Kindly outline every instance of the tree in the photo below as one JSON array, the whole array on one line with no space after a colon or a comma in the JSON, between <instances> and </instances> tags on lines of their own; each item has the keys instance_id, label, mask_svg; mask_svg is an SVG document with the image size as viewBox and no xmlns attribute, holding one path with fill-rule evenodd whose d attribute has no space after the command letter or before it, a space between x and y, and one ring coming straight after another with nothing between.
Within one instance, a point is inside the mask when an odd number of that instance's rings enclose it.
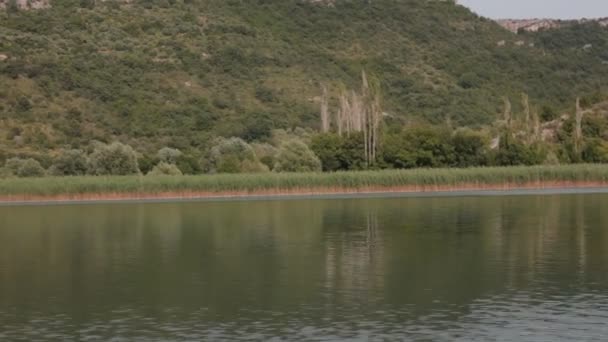
<instances>
[{"instance_id":1,"label":"tree","mask_svg":"<svg viewBox=\"0 0 608 342\"><path fill-rule=\"evenodd\" d=\"M323 171L354 170L361 170L367 168L365 154L363 134L360 132L358 133L352 133L346 136L340 136L336 133L320 134L313 137L311 143L310 148L318 157L321 160Z\"/></svg>"},{"instance_id":2,"label":"tree","mask_svg":"<svg viewBox=\"0 0 608 342\"><path fill-rule=\"evenodd\" d=\"M94 175L126 175L137 174L140 172L136 153L131 146L119 142L115 142L108 145L102 144L98 145L89 157L88 173Z\"/></svg>"},{"instance_id":3,"label":"tree","mask_svg":"<svg viewBox=\"0 0 608 342\"><path fill-rule=\"evenodd\" d=\"M455 132L452 138L452 142L454 149L454 161L453 165L458 167L487 166L487 156L489 148L489 138L481 133L468 129L460 129Z\"/></svg>"},{"instance_id":4,"label":"tree","mask_svg":"<svg viewBox=\"0 0 608 342\"><path fill-rule=\"evenodd\" d=\"M329 102L328 95L328 91L326 86L322 84L322 92L320 108L321 122L321 132L326 133L328 133L330 129Z\"/></svg>"},{"instance_id":5,"label":"tree","mask_svg":"<svg viewBox=\"0 0 608 342\"><path fill-rule=\"evenodd\" d=\"M278 149L270 144L266 143L252 143L251 145L256 155L259 159L261 163L268 167L268 169L272 169L276 161L276 157L278 152Z\"/></svg>"},{"instance_id":6,"label":"tree","mask_svg":"<svg viewBox=\"0 0 608 342\"><path fill-rule=\"evenodd\" d=\"M494 161L496 165L503 166L532 165L540 164L544 161L545 155L538 145L528 145L505 137L501 140L499 148Z\"/></svg>"},{"instance_id":7,"label":"tree","mask_svg":"<svg viewBox=\"0 0 608 342\"><path fill-rule=\"evenodd\" d=\"M313 137L311 144L312 151L317 155L321 162L323 171L337 171L343 169L343 166L341 162L343 138L337 134L329 133L325 133L323 134L319 134Z\"/></svg>"},{"instance_id":8,"label":"tree","mask_svg":"<svg viewBox=\"0 0 608 342\"><path fill-rule=\"evenodd\" d=\"M394 167L399 168L432 167L445 167L451 165L454 159L454 148L450 142L451 134L447 129L438 127L426 126L420 126L407 129L401 133L387 135L384 144L384 159L386 163Z\"/></svg>"},{"instance_id":9,"label":"tree","mask_svg":"<svg viewBox=\"0 0 608 342\"><path fill-rule=\"evenodd\" d=\"M14 175L20 177L41 177L45 175L45 171L44 169L37 160L30 158L26 159L16 158L12 158L7 161L5 167Z\"/></svg>"},{"instance_id":10,"label":"tree","mask_svg":"<svg viewBox=\"0 0 608 342\"><path fill-rule=\"evenodd\" d=\"M83 150L73 149L71 150L62 150L59 155L55 158L54 162L49 171L52 175L59 176L77 176L86 174L87 170L87 166L88 162L86 154Z\"/></svg>"},{"instance_id":11,"label":"tree","mask_svg":"<svg viewBox=\"0 0 608 342\"><path fill-rule=\"evenodd\" d=\"M576 101L575 124L573 139L574 152L578 162L582 159L582 148L583 142L584 136L583 138L582 122L585 112L582 110L581 105L580 98L577 98Z\"/></svg>"},{"instance_id":12,"label":"tree","mask_svg":"<svg viewBox=\"0 0 608 342\"><path fill-rule=\"evenodd\" d=\"M349 136L353 133L363 132L363 144L366 167L375 165L379 148L380 136L383 116L380 83L377 79L368 77L364 69L361 74L361 78L362 84L360 93L353 91L347 91L346 87L342 87L341 93L339 101L340 105L336 119L337 132L339 136L345 135ZM326 105L326 95L324 89L322 104L322 120L323 132L327 133L328 121L323 119L323 117L328 115Z\"/></svg>"},{"instance_id":13,"label":"tree","mask_svg":"<svg viewBox=\"0 0 608 342\"><path fill-rule=\"evenodd\" d=\"M157 154L157 158L162 162L170 164L176 164L178 160L183 154L180 150L172 148L167 147L163 147L165 148L160 149Z\"/></svg>"},{"instance_id":14,"label":"tree","mask_svg":"<svg viewBox=\"0 0 608 342\"><path fill-rule=\"evenodd\" d=\"M608 142L598 138L589 138L585 143L584 147L582 151L582 161L589 163L608 163Z\"/></svg>"},{"instance_id":15,"label":"tree","mask_svg":"<svg viewBox=\"0 0 608 342\"><path fill-rule=\"evenodd\" d=\"M321 161L307 145L298 139L293 139L286 142L279 148L274 169L275 172L304 172L321 171Z\"/></svg>"},{"instance_id":16,"label":"tree","mask_svg":"<svg viewBox=\"0 0 608 342\"><path fill-rule=\"evenodd\" d=\"M228 173L251 172L266 172L270 170L263 164L259 160L252 147L241 138L233 137L231 138L217 138L205 157L201 161L201 165L204 170L211 173Z\"/></svg>"},{"instance_id":17,"label":"tree","mask_svg":"<svg viewBox=\"0 0 608 342\"><path fill-rule=\"evenodd\" d=\"M182 175L182 171L174 164L165 162L160 162L146 175L151 176L168 175L173 176L180 176Z\"/></svg>"}]
</instances>

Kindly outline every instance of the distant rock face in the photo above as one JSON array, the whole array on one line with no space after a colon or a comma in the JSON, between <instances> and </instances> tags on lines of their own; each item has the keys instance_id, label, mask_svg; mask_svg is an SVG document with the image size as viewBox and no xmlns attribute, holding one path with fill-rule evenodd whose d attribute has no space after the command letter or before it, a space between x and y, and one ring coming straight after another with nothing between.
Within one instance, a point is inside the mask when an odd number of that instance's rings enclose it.
<instances>
[{"instance_id":1,"label":"distant rock face","mask_svg":"<svg viewBox=\"0 0 608 342\"><path fill-rule=\"evenodd\" d=\"M596 22L604 27L608 26L608 18L599 18L597 19L564 20L550 19L504 19L496 20L498 24L515 33L519 32L521 30L532 32L536 32L540 30L554 29L573 24L591 22Z\"/></svg>"},{"instance_id":2,"label":"distant rock face","mask_svg":"<svg viewBox=\"0 0 608 342\"><path fill-rule=\"evenodd\" d=\"M41 9L50 7L50 0L15 0L16 5L21 9ZM6 8L9 4L10 0L0 0L0 8Z\"/></svg>"}]
</instances>

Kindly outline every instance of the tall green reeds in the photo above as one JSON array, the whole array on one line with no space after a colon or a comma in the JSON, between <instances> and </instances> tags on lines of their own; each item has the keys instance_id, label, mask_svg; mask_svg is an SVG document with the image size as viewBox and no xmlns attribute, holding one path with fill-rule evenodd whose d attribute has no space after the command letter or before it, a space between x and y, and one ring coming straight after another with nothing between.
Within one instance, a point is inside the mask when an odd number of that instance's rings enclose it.
<instances>
[{"instance_id":1,"label":"tall green reeds","mask_svg":"<svg viewBox=\"0 0 608 342\"><path fill-rule=\"evenodd\" d=\"M503 185L513 187L526 184L557 182L573 182L608 183L608 166L600 165L569 165L559 166L453 169L423 169L325 173L283 173L206 175L192 176L160 176L72 177L23 178L0 179L0 197L27 196L49 196L93 194L133 194L178 193L237 193L263 191L280 193L282 191L289 192L322 189L348 190L383 189L414 187L445 187L466 185L483 187Z\"/></svg>"}]
</instances>

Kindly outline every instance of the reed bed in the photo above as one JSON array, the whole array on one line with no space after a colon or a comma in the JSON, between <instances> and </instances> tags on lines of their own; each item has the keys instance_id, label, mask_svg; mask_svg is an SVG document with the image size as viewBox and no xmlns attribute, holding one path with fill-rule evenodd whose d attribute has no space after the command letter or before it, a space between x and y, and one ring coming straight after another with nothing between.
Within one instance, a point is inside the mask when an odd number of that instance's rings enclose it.
<instances>
[{"instance_id":1,"label":"reed bed","mask_svg":"<svg viewBox=\"0 0 608 342\"><path fill-rule=\"evenodd\" d=\"M76 177L14 178L0 180L0 199L4 200L53 197L77 198L88 195L126 196L133 197L172 194L176 197L189 194L193 196L218 195L276 194L383 191L420 191L499 188L512 189L525 186L542 188L548 186L608 186L608 166L600 165L567 165L563 166L546 166L491 168L394 170L328 173L275 173L253 174L229 174L186 176L150 176Z\"/></svg>"}]
</instances>

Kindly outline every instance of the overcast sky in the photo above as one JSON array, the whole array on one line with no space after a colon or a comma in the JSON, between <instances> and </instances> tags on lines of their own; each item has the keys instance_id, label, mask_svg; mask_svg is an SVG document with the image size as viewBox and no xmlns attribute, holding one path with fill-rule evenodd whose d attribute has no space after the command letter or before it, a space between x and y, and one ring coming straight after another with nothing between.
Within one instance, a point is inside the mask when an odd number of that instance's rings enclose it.
<instances>
[{"instance_id":1,"label":"overcast sky","mask_svg":"<svg viewBox=\"0 0 608 342\"><path fill-rule=\"evenodd\" d=\"M608 0L460 0L459 3L469 7L477 13L483 16L493 18L557 18L564 19L585 18L608 17Z\"/></svg>"}]
</instances>

